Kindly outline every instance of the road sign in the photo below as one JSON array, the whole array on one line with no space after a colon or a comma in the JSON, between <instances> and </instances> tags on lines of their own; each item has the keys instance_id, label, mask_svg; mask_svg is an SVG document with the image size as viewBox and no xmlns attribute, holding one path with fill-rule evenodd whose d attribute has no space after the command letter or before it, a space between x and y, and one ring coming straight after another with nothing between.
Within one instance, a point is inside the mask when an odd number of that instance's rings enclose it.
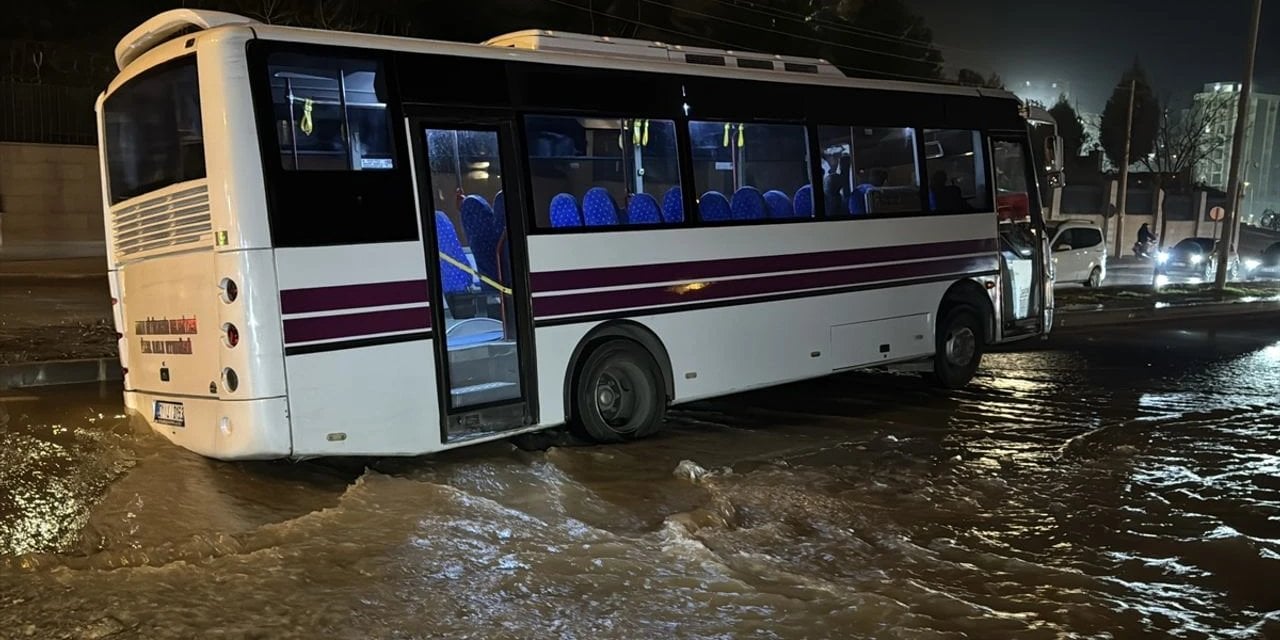
<instances>
[{"instance_id":1,"label":"road sign","mask_svg":"<svg viewBox=\"0 0 1280 640\"><path fill-rule=\"evenodd\" d=\"M1209 210L1209 216L1210 220L1217 222L1222 220L1225 215L1225 211L1223 207L1219 206L1215 206Z\"/></svg>"}]
</instances>

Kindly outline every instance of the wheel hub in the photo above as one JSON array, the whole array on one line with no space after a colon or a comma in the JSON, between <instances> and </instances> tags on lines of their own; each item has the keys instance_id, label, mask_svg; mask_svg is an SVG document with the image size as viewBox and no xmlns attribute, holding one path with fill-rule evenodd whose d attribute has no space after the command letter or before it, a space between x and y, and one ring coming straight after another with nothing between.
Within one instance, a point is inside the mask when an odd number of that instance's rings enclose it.
<instances>
[{"instance_id":1,"label":"wheel hub","mask_svg":"<svg viewBox=\"0 0 1280 640\"><path fill-rule=\"evenodd\" d=\"M972 360L976 352L976 337L973 331L968 327L960 327L951 329L948 334L945 347L945 354L949 363L955 366L962 367L967 366Z\"/></svg>"}]
</instances>

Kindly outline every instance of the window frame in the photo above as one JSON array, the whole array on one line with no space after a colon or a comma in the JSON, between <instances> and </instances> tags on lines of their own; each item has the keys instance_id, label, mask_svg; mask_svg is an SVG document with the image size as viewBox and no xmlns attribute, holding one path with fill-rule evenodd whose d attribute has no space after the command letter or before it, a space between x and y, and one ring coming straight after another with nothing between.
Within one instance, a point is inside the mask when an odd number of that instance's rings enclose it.
<instances>
[{"instance_id":1,"label":"window frame","mask_svg":"<svg viewBox=\"0 0 1280 640\"><path fill-rule=\"evenodd\" d=\"M421 241L422 232L415 202L409 143L404 126L405 110L401 100L394 52L386 50L256 39L245 43L250 93L258 142L258 155L272 248L335 247ZM278 53L366 60L377 64L385 79L393 156L393 168L373 170L329 169L296 170L285 167L281 159L274 104L268 71L271 56ZM356 204L348 210L347 219L359 221L355 226L361 233L353 237L351 225L325 223L331 213L307 218L298 211L316 205L329 213L337 207L331 198L347 198ZM367 209L380 212L379 224L371 224ZM286 198L302 194L304 198Z\"/></svg>"},{"instance_id":2,"label":"window frame","mask_svg":"<svg viewBox=\"0 0 1280 640\"><path fill-rule=\"evenodd\" d=\"M697 227L720 228L739 226L751 226L765 224L791 224L799 222L812 222L823 219L823 204L820 199L820 180L816 186L814 180L817 169L815 168L816 130L815 125L802 119L762 119L707 116L696 118L685 118L683 129L688 141L679 151L689 159L690 180L690 196L693 200L693 211L696 216ZM742 123L757 125L774 125L797 126L804 130L809 171L809 183L814 209L814 215L807 218L797 216L783 220L766 217L756 220L731 220L712 222L703 221L697 208L698 188L693 183L693 163L690 126L693 122ZM692 218L686 209L686 220ZM732 199L732 192L725 197Z\"/></svg>"},{"instance_id":3,"label":"window frame","mask_svg":"<svg viewBox=\"0 0 1280 640\"><path fill-rule=\"evenodd\" d=\"M347 171L393 171L404 161L404 157L398 157L395 142L395 119L392 114L390 98L394 88L385 57L365 55L334 55L328 56L287 50L271 51L265 57L268 70L275 55L288 54L313 58L326 58L337 63L336 91L340 112L341 150ZM351 163L354 138L352 130L352 108L348 98L346 70L341 64L344 60L359 60L380 66L383 73L380 79L387 97L384 108L387 117L387 137L392 155L390 167L357 168ZM288 166L283 154L285 150L279 130L275 130L280 164L288 171L308 172L315 171L340 171L344 169L316 169L299 165L297 132L290 132L293 142L293 166ZM270 97L273 110L278 107L273 93ZM294 122L293 106L290 102L290 123ZM286 78L286 91L291 92ZM270 79L267 83L270 89Z\"/></svg>"},{"instance_id":4,"label":"window frame","mask_svg":"<svg viewBox=\"0 0 1280 640\"><path fill-rule=\"evenodd\" d=\"M924 179L925 171L924 145L921 133L925 127L900 124L872 124L868 123L848 124L834 124L819 122L814 125L814 139L816 143L821 143L816 132L821 127L841 128L851 130L858 127L878 129L910 129L912 133L917 187L920 206L919 210L872 213L854 215L850 214L835 216L827 216L824 202L823 219L842 221L877 219L890 219L946 215L957 215L953 213L935 213L927 210L928 194L927 180ZM850 136L851 150L852 152L852 136Z\"/></svg>"},{"instance_id":5,"label":"window frame","mask_svg":"<svg viewBox=\"0 0 1280 640\"><path fill-rule=\"evenodd\" d=\"M520 163L520 178L528 187L524 196L526 228L529 235L546 235L616 232L622 230L653 230L691 227L688 181L691 167L686 166L686 155L683 151L688 142L687 126L683 126L687 119L672 117L668 114L650 116L636 113L622 114L611 112L576 110L542 109L523 110L513 111L511 118L515 125L516 143L515 154ZM542 226L538 219L528 134L527 121L529 117L619 119L643 119L669 121L673 123L675 134L677 170L685 215L680 223L636 224L627 224L569 227ZM574 194L580 209L581 205L581 194ZM620 206L620 212L625 214L625 206ZM663 202L658 198L660 207Z\"/></svg>"},{"instance_id":6,"label":"window frame","mask_svg":"<svg viewBox=\"0 0 1280 640\"><path fill-rule=\"evenodd\" d=\"M990 158L992 154L990 131L985 129L944 126L922 126L916 128L920 155L918 161L921 179L922 205L926 210L922 215L931 216L972 215L989 213L996 214L996 191L994 165ZM980 176L985 182L987 202L984 207L971 211L928 211L929 187L928 160L925 156L924 135L925 130L952 131L963 131L976 135L973 151L975 165L981 160L981 166L975 166L973 174L976 178ZM1031 146L1027 145L1023 148L1028 154ZM1027 163L1024 158L1024 168ZM1027 194L1030 198L1030 189Z\"/></svg>"}]
</instances>

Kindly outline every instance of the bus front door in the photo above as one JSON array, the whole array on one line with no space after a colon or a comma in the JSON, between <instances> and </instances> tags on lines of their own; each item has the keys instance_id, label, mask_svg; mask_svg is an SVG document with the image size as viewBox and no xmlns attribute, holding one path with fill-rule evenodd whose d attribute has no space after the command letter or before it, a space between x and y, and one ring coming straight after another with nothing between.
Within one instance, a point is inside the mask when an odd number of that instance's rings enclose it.
<instances>
[{"instance_id":1,"label":"bus front door","mask_svg":"<svg viewBox=\"0 0 1280 640\"><path fill-rule=\"evenodd\" d=\"M514 164L511 160L511 127L501 122L463 125L420 122L411 128L428 276L431 285L437 373L442 419L442 442L450 444L525 427L534 423L531 327L528 323L528 304L522 288L522 261L512 259L524 253L514 240L521 237L520 197L516 197Z\"/></svg>"},{"instance_id":2,"label":"bus front door","mask_svg":"<svg viewBox=\"0 0 1280 640\"><path fill-rule=\"evenodd\" d=\"M996 187L998 224L997 229L1001 279L1001 337L1007 339L1046 333L1050 321L1052 284L1047 262L1043 219L1031 156L1028 152L1025 136L993 136L990 141Z\"/></svg>"}]
</instances>

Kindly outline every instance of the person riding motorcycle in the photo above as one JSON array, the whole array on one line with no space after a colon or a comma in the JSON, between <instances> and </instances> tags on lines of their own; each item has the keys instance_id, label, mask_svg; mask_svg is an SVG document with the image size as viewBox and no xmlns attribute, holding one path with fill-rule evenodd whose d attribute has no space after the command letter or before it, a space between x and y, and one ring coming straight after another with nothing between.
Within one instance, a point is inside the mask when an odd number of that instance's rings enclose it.
<instances>
[{"instance_id":1,"label":"person riding motorcycle","mask_svg":"<svg viewBox=\"0 0 1280 640\"><path fill-rule=\"evenodd\" d=\"M1137 233L1137 241L1134 246L1133 251L1134 255L1140 257L1151 257L1156 238L1155 234L1150 230L1147 223L1143 223L1140 227Z\"/></svg>"}]
</instances>

